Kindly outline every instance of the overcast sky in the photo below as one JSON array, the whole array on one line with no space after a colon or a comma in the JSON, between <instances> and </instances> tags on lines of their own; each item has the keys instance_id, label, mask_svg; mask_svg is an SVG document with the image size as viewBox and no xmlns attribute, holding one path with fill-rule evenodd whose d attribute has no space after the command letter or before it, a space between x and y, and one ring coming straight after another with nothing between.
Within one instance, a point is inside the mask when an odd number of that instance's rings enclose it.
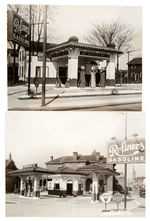
<instances>
[{"instance_id":1,"label":"overcast sky","mask_svg":"<svg viewBox=\"0 0 150 221\"><path fill-rule=\"evenodd\" d=\"M99 6L101 5L95 6L75 6L77 5L71 6L60 6L56 5L53 9L54 14L53 18L53 22L49 23L48 26L50 30L49 34L55 37L58 43L65 41L67 41L70 36L75 35L78 37L80 42L85 42L85 37L88 32L92 27L94 23L100 23L103 21L108 23L119 18L122 22L127 24L135 30L135 35L131 45L132 45L132 49L142 49L142 7L136 6ZM127 68L126 62L127 64L127 54L121 56L120 62L120 66L123 70ZM142 51L137 51L130 54L130 59L136 56L141 56Z\"/></svg>"},{"instance_id":2,"label":"overcast sky","mask_svg":"<svg viewBox=\"0 0 150 221\"><path fill-rule=\"evenodd\" d=\"M39 166L45 166L44 162L50 161L50 156L53 154L54 158L67 155L72 155L76 151L81 154L91 154L94 149L106 157L107 144L114 135L118 139L124 139L125 135L125 113L117 112L46 112L29 112L6 112L6 159L11 151L12 157L18 168L22 168L23 165L27 164L38 163ZM133 138L132 136L135 132L141 137L145 137L145 126L144 113L140 112L128 112L127 131L127 138ZM143 169L144 165L139 164L134 167L138 169L137 174L139 176L144 174ZM119 171L122 171L122 167L118 166ZM133 168L130 165L129 168ZM131 173L131 169L129 173Z\"/></svg>"}]
</instances>

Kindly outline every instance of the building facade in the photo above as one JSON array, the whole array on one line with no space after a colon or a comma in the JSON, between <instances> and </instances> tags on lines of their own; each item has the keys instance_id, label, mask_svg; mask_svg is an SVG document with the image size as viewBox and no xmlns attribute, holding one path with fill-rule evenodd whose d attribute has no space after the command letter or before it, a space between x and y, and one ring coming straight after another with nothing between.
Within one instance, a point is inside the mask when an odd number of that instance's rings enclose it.
<instances>
[{"instance_id":1,"label":"building facade","mask_svg":"<svg viewBox=\"0 0 150 221\"><path fill-rule=\"evenodd\" d=\"M65 156L55 159L51 157L50 161L46 162L46 167L49 171L56 173L42 179L49 180L47 184L48 192L49 194L53 194L68 195L73 195L75 196L81 194L92 194L93 192L99 195L105 191L112 193L113 191L113 177L115 173L113 165L106 165L106 158L98 152L94 151L91 155L82 155L74 152L72 156Z\"/></svg>"},{"instance_id":2,"label":"building facade","mask_svg":"<svg viewBox=\"0 0 150 221\"><path fill-rule=\"evenodd\" d=\"M40 192L44 190L48 191L48 195L54 195L65 196L70 195L75 196L83 194L91 194L93 201L98 200L100 195L104 192L108 192L112 194L113 192L113 177L120 174L115 171L113 164L107 166L106 162L106 158L98 152L94 151L91 155L82 155L74 152L72 156L65 156L54 159L51 156L50 161L46 162L46 168L42 168L37 166L37 164L30 165L26 165L21 169L9 172L9 175L16 176L20 177L20 191L21 195L28 196L33 196L40 197Z\"/></svg>"},{"instance_id":3,"label":"building facade","mask_svg":"<svg viewBox=\"0 0 150 221\"><path fill-rule=\"evenodd\" d=\"M5 164L6 172L5 170L6 178L6 192L13 192L18 189L19 185L19 178L17 176L13 176L13 177L8 174L9 172L17 170L17 168L14 161L12 159L11 154L9 154L9 159L7 159L5 160Z\"/></svg>"},{"instance_id":4,"label":"building facade","mask_svg":"<svg viewBox=\"0 0 150 221\"><path fill-rule=\"evenodd\" d=\"M47 44L47 51L46 74L46 83L54 84L58 87L94 87L98 86L102 87L115 85L115 58L116 54L121 54L122 52L115 49L115 45L111 44L106 47L95 45L80 43L76 36L72 36L67 41L60 44ZM34 79L36 76L41 84L42 81L42 68L43 62L42 47L34 47L31 59L31 83L34 83ZM20 73L20 80L28 80L28 67L29 63L28 52L25 52L27 57L25 67L25 72L23 77ZM19 70L21 70L20 67L22 64L19 58Z\"/></svg>"},{"instance_id":5,"label":"building facade","mask_svg":"<svg viewBox=\"0 0 150 221\"><path fill-rule=\"evenodd\" d=\"M128 63L128 83L142 83L142 58L140 57L138 58L134 58L130 61Z\"/></svg>"}]
</instances>

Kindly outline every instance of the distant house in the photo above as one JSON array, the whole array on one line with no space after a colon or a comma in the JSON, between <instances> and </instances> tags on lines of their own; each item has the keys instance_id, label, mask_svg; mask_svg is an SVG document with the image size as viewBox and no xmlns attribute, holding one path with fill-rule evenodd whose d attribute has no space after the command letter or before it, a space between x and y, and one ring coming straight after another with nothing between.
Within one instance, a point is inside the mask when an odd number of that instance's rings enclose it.
<instances>
[{"instance_id":1,"label":"distant house","mask_svg":"<svg viewBox=\"0 0 150 221\"><path fill-rule=\"evenodd\" d=\"M10 159L6 159L5 162L5 166L6 172L5 170L6 180L6 192L14 192L14 190L18 189L19 185L19 178L17 177L8 175L8 172L19 169L17 168L14 161L12 160L11 155L10 153L9 158Z\"/></svg>"},{"instance_id":2,"label":"distant house","mask_svg":"<svg viewBox=\"0 0 150 221\"><path fill-rule=\"evenodd\" d=\"M136 58L134 58L130 61L128 63L128 83L142 83L142 58L140 57Z\"/></svg>"}]
</instances>

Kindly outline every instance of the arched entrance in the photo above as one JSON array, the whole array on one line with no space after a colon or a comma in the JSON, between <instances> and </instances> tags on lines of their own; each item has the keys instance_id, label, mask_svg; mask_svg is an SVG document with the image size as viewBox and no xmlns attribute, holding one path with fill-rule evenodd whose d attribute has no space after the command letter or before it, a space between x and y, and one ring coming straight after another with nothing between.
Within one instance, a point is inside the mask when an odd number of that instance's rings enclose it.
<instances>
[{"instance_id":1,"label":"arched entrance","mask_svg":"<svg viewBox=\"0 0 150 221\"><path fill-rule=\"evenodd\" d=\"M73 193L73 184L72 180L68 180L67 183L67 193L68 195L72 195Z\"/></svg>"},{"instance_id":2,"label":"arched entrance","mask_svg":"<svg viewBox=\"0 0 150 221\"><path fill-rule=\"evenodd\" d=\"M92 180L93 179L88 178L86 181L86 192L91 192Z\"/></svg>"}]
</instances>

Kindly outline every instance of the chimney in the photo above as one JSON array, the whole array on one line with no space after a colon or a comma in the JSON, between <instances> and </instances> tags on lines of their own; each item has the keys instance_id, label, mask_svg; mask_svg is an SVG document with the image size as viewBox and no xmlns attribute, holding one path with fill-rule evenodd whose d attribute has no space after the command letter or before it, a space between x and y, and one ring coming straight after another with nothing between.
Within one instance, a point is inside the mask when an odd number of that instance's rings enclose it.
<instances>
[{"instance_id":1,"label":"chimney","mask_svg":"<svg viewBox=\"0 0 150 221\"><path fill-rule=\"evenodd\" d=\"M53 156L50 156L50 161L53 161Z\"/></svg>"},{"instance_id":2,"label":"chimney","mask_svg":"<svg viewBox=\"0 0 150 221\"><path fill-rule=\"evenodd\" d=\"M100 152L96 152L95 156L96 154L96 161L99 161L100 159Z\"/></svg>"},{"instance_id":3,"label":"chimney","mask_svg":"<svg viewBox=\"0 0 150 221\"><path fill-rule=\"evenodd\" d=\"M9 155L9 160L12 160L12 156L10 152Z\"/></svg>"},{"instance_id":4,"label":"chimney","mask_svg":"<svg viewBox=\"0 0 150 221\"><path fill-rule=\"evenodd\" d=\"M73 160L77 160L78 156L78 152L73 152Z\"/></svg>"}]
</instances>

